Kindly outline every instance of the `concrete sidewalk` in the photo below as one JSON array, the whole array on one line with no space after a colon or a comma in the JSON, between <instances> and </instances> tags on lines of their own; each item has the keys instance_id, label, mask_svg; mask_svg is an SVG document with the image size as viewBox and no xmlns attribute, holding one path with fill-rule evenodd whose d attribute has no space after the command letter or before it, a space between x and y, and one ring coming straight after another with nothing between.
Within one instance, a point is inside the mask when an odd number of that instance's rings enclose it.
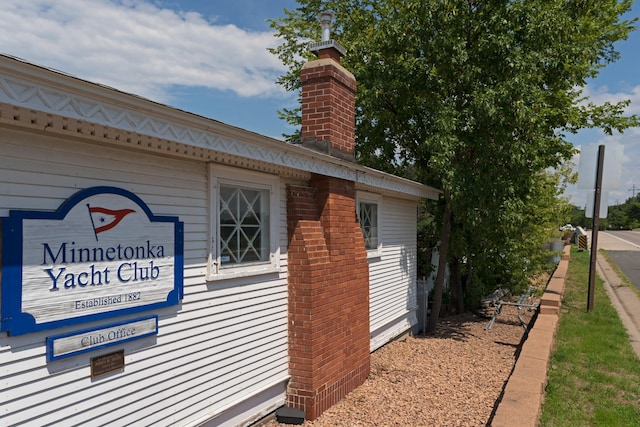
<instances>
[{"instance_id":1,"label":"concrete sidewalk","mask_svg":"<svg viewBox=\"0 0 640 427\"><path fill-rule=\"evenodd\" d=\"M607 261L602 254L598 253L597 258L597 273L604 281L604 286L613 306L617 311L622 322L627 330L631 344L637 356L640 360L640 298L637 293L622 281L614 269ZM605 250L636 251L640 250L637 246L614 237L605 233L598 234L598 247Z\"/></svg>"},{"instance_id":2,"label":"concrete sidewalk","mask_svg":"<svg viewBox=\"0 0 640 427\"><path fill-rule=\"evenodd\" d=\"M640 246L632 242L628 241L609 233L605 231L598 232L598 249L601 249L615 251L640 251ZM589 238L589 246L591 243L591 231L588 231L587 234Z\"/></svg>"},{"instance_id":3,"label":"concrete sidewalk","mask_svg":"<svg viewBox=\"0 0 640 427\"><path fill-rule=\"evenodd\" d=\"M604 281L604 286L608 296L611 301L627 331L630 338L630 343L639 359L640 359L640 298L629 286L624 284L614 269L600 253L597 257L597 270L598 274Z\"/></svg>"}]
</instances>

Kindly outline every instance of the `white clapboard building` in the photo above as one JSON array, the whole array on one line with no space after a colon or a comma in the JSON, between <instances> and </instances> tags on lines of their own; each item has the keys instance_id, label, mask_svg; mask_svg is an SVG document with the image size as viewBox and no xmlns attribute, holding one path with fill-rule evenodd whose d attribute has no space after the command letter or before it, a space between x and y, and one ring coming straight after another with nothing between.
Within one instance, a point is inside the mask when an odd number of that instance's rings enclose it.
<instances>
[{"instance_id":1,"label":"white clapboard building","mask_svg":"<svg viewBox=\"0 0 640 427\"><path fill-rule=\"evenodd\" d=\"M312 125L303 129L303 144L289 144L9 57L0 55L0 205L1 239L0 426L82 425L141 426L249 425L284 405L302 410L311 420L369 375L369 353L416 325L416 205L421 198L438 198L438 190L353 163L353 147L333 147L334 136L321 136ZM306 85L336 84L344 88L349 75L329 47L304 68L317 74ZM353 120L346 138L353 145ZM344 371L328 368L335 359ZM326 78L326 70L339 73Z\"/></svg>"}]
</instances>

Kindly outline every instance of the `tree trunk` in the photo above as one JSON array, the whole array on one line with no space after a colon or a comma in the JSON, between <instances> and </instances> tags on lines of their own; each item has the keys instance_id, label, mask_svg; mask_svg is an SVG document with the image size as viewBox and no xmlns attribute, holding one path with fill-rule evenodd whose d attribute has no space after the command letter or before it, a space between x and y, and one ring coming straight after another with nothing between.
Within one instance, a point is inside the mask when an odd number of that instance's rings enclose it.
<instances>
[{"instance_id":1,"label":"tree trunk","mask_svg":"<svg viewBox=\"0 0 640 427\"><path fill-rule=\"evenodd\" d=\"M473 267L471 257L467 257L467 274L465 283L465 287L464 288L466 292L470 289L471 289L473 277Z\"/></svg>"},{"instance_id":2,"label":"tree trunk","mask_svg":"<svg viewBox=\"0 0 640 427\"><path fill-rule=\"evenodd\" d=\"M438 267L436 279L434 286L434 291L432 309L425 332L428 333L435 331L438 321L442 304L443 291L449 244L451 232L451 203L449 193L445 189L445 206L440 241Z\"/></svg>"},{"instance_id":3,"label":"tree trunk","mask_svg":"<svg viewBox=\"0 0 640 427\"><path fill-rule=\"evenodd\" d=\"M461 263L457 260L451 264L451 283L453 292L452 295L451 311L453 311L457 314L464 313L464 289L462 281L461 270Z\"/></svg>"}]
</instances>

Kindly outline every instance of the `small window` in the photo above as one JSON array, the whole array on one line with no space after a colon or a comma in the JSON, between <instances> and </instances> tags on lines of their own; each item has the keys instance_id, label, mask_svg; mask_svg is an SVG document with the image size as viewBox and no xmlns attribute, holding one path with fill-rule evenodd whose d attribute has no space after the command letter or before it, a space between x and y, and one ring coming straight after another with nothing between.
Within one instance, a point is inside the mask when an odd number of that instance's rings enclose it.
<instances>
[{"instance_id":1,"label":"small window","mask_svg":"<svg viewBox=\"0 0 640 427\"><path fill-rule=\"evenodd\" d=\"M215 165L211 167L211 240L212 244L208 272L208 280L213 280L277 272L279 267L279 249L277 243L277 235L278 177Z\"/></svg>"},{"instance_id":2,"label":"small window","mask_svg":"<svg viewBox=\"0 0 640 427\"><path fill-rule=\"evenodd\" d=\"M381 202L381 196L373 194L361 193L358 196L357 210L358 212L358 218L361 228L365 247L369 257L376 257L381 255L382 247L380 228L381 220L380 216Z\"/></svg>"},{"instance_id":3,"label":"small window","mask_svg":"<svg viewBox=\"0 0 640 427\"><path fill-rule=\"evenodd\" d=\"M267 190L220 185L219 210L219 244L220 262L222 266L244 264L254 262L268 261L270 253L269 248L269 194Z\"/></svg>"},{"instance_id":4,"label":"small window","mask_svg":"<svg viewBox=\"0 0 640 427\"><path fill-rule=\"evenodd\" d=\"M360 223L364 239L365 246L367 250L377 250L378 246L378 204L361 202L359 207L360 219Z\"/></svg>"}]
</instances>

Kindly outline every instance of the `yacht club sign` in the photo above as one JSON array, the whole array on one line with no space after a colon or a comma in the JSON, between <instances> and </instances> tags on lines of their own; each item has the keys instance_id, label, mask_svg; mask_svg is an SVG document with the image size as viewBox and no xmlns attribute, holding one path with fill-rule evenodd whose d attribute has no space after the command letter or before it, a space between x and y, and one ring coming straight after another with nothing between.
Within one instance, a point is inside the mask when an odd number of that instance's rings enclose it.
<instances>
[{"instance_id":1,"label":"yacht club sign","mask_svg":"<svg viewBox=\"0 0 640 427\"><path fill-rule=\"evenodd\" d=\"M183 224L177 217L155 216L141 199L129 191L112 187L94 187L79 192L63 203L56 212L28 211L10 211L9 216L2 219L2 298L0 330L17 335L178 304L183 294Z\"/></svg>"}]
</instances>

